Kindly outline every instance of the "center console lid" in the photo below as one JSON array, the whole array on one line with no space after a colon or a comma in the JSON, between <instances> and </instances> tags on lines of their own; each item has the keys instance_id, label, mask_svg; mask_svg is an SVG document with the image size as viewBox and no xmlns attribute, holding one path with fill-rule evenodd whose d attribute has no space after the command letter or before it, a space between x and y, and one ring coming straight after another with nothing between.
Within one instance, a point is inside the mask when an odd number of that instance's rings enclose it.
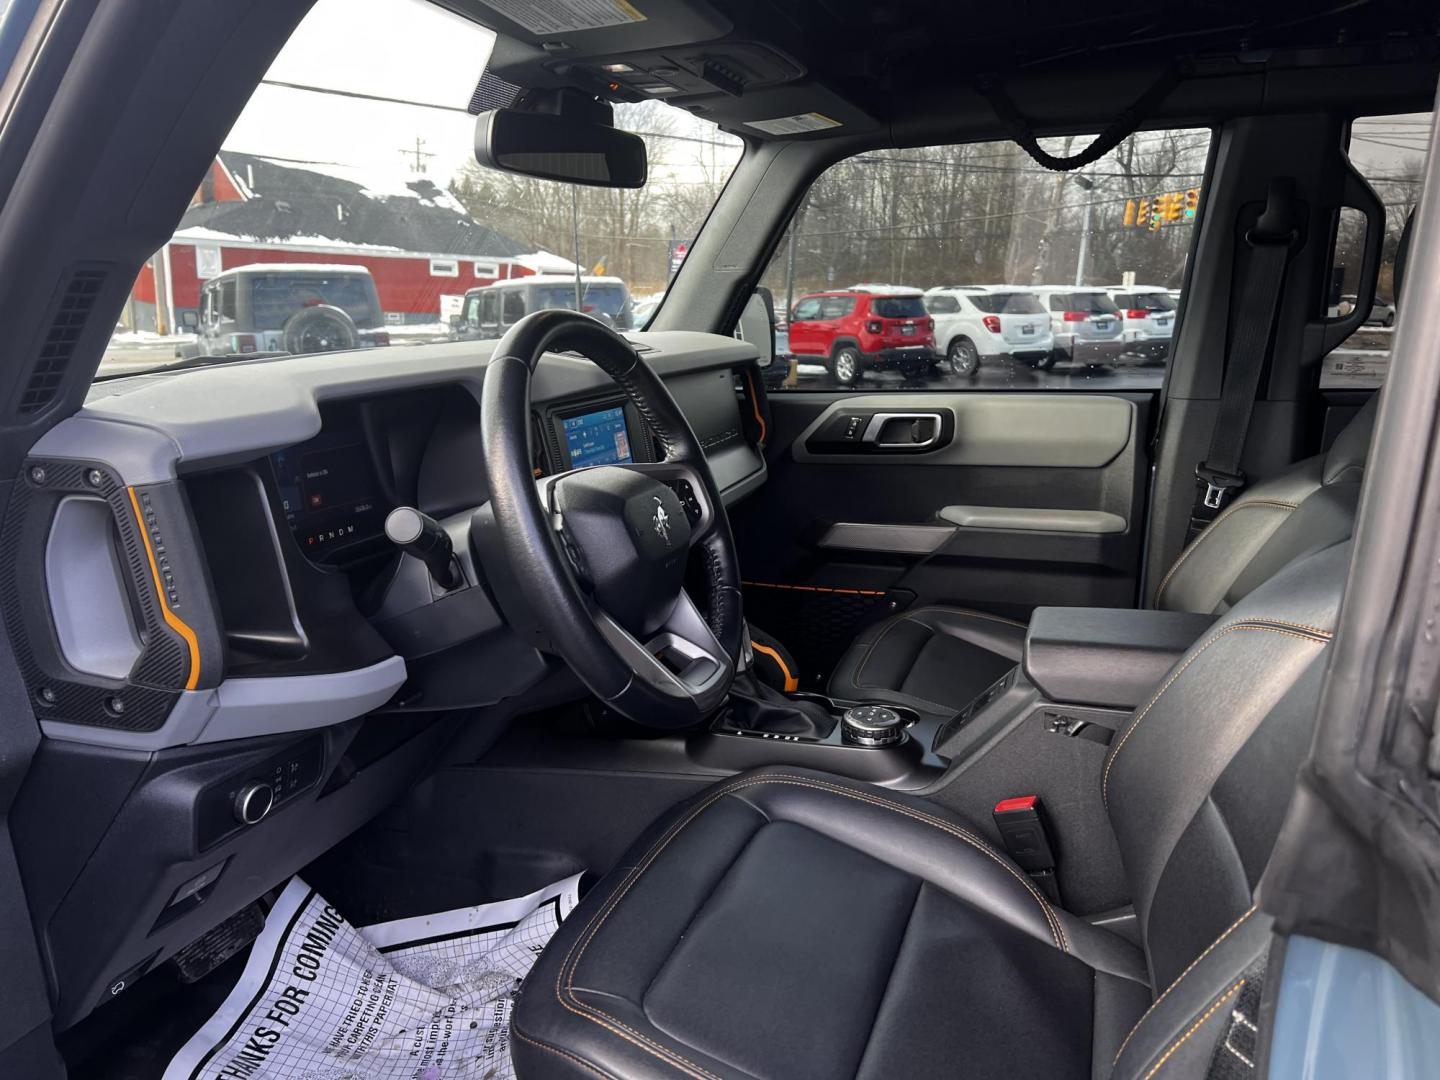
<instances>
[{"instance_id":1,"label":"center console lid","mask_svg":"<svg viewBox=\"0 0 1440 1080\"><path fill-rule=\"evenodd\" d=\"M1172 666L1215 621L1218 616L1167 611L1070 607L1040 607L1032 613L1022 661L1026 675L1049 700L1071 704L1136 709L1155 690Z\"/></svg>"}]
</instances>

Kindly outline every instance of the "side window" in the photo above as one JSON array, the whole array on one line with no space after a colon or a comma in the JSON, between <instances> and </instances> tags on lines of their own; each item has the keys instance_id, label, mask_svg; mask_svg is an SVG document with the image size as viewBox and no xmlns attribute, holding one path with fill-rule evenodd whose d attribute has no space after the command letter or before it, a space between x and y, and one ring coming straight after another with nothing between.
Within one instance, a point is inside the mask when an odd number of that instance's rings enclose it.
<instances>
[{"instance_id":1,"label":"side window","mask_svg":"<svg viewBox=\"0 0 1440 1080\"><path fill-rule=\"evenodd\" d=\"M462 323L471 326L478 325L479 317L480 295L472 295L466 297L462 313Z\"/></svg>"},{"instance_id":2,"label":"side window","mask_svg":"<svg viewBox=\"0 0 1440 1080\"><path fill-rule=\"evenodd\" d=\"M237 296L238 284L236 280L231 279L222 282L217 290L218 298L218 309L219 317L223 319L234 320L238 318Z\"/></svg>"},{"instance_id":3,"label":"side window","mask_svg":"<svg viewBox=\"0 0 1440 1080\"><path fill-rule=\"evenodd\" d=\"M482 294L480 298L481 305L480 310L480 324L488 326L498 324L499 320L499 293L491 291Z\"/></svg>"},{"instance_id":4,"label":"side window","mask_svg":"<svg viewBox=\"0 0 1440 1080\"><path fill-rule=\"evenodd\" d=\"M522 318L526 314L523 292L519 290L510 290L503 293L502 308L502 322L507 325L512 324Z\"/></svg>"},{"instance_id":5,"label":"side window","mask_svg":"<svg viewBox=\"0 0 1440 1080\"><path fill-rule=\"evenodd\" d=\"M820 317L821 301L817 297L800 301L794 308L793 321L814 321Z\"/></svg>"},{"instance_id":6,"label":"side window","mask_svg":"<svg viewBox=\"0 0 1440 1080\"><path fill-rule=\"evenodd\" d=\"M202 325L207 324L213 319L213 308L214 288L209 285L201 289L199 309L199 317Z\"/></svg>"},{"instance_id":7,"label":"side window","mask_svg":"<svg viewBox=\"0 0 1440 1080\"><path fill-rule=\"evenodd\" d=\"M1426 152L1434 114L1430 113L1356 118L1352 123L1348 152L1351 162L1378 194L1385 208L1384 234L1378 282L1366 322L1324 358L1319 381L1321 389L1368 389L1382 386L1388 369L1395 324L1400 315L1394 272L1396 253L1404 227L1418 204L1426 161ZM1343 209L1337 223L1327 310L1331 316L1345 316L1365 301L1357 293L1366 225L1360 212Z\"/></svg>"},{"instance_id":8,"label":"side window","mask_svg":"<svg viewBox=\"0 0 1440 1080\"><path fill-rule=\"evenodd\" d=\"M1174 320L1159 320L1141 336L1094 298L1110 290L1161 294L1181 288L1192 249L1211 136L1207 128L1138 131L1092 164L1061 174L1042 167L1013 141L870 150L832 165L813 182L760 281L804 329L792 342L776 339L780 356L831 355L834 341L852 328L824 323L863 311L870 321L874 297L913 297L915 322L864 352L843 379L823 365L803 362L781 390L974 390L1157 389L1164 381ZM967 331L951 316L962 312L981 322L994 338L962 375L947 360L956 335ZM1077 154L1091 139L1082 135L1042 139L1043 149L1061 156ZM814 305L818 293L851 293L842 312L839 295ZM1084 307L1070 307L1072 298L1084 295Z\"/></svg>"}]
</instances>

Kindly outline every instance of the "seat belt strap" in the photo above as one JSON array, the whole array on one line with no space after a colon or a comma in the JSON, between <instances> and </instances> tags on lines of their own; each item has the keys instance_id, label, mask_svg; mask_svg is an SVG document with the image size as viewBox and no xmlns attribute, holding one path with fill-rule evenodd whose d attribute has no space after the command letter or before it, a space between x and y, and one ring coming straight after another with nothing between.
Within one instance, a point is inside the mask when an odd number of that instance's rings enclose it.
<instances>
[{"instance_id":1,"label":"seat belt strap","mask_svg":"<svg viewBox=\"0 0 1440 1080\"><path fill-rule=\"evenodd\" d=\"M1247 482L1240 463L1283 289L1287 263L1297 235L1293 177L1276 177L1270 182L1265 210L1244 237L1252 255L1231 338L1220 403L1206 458L1195 466L1197 488L1186 539L1186 546L1213 521Z\"/></svg>"},{"instance_id":2,"label":"seat belt strap","mask_svg":"<svg viewBox=\"0 0 1440 1080\"><path fill-rule=\"evenodd\" d=\"M1257 1062L1261 1045L1259 1025L1265 975L1268 962L1268 948L1242 972L1243 982L1231 1006L1223 1036L1216 1045L1205 1076L1206 1080L1253 1080L1257 1074Z\"/></svg>"}]
</instances>

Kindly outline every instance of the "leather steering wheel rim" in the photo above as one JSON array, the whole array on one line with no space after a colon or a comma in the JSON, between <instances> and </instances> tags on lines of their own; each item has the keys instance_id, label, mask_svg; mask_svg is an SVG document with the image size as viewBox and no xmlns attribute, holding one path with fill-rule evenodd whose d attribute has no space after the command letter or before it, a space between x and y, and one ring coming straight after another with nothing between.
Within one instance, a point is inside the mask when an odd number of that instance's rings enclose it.
<instances>
[{"instance_id":1,"label":"leather steering wheel rim","mask_svg":"<svg viewBox=\"0 0 1440 1080\"><path fill-rule=\"evenodd\" d=\"M737 558L723 503L697 437L663 382L623 337L588 315L561 309L535 312L518 321L500 341L485 370L481 401L483 461L496 531L513 580L500 599L522 597L526 611L505 611L513 624L538 626L543 649L564 659L590 691L620 713L650 727L685 727L707 719L726 699L745 641ZM561 486L570 477L589 472L598 483L603 474L640 493L679 510L680 501L671 502L673 485L687 480L701 514L685 531L685 543L703 559L706 594L703 617L680 588L664 631L647 642L617 625L586 586L583 557L565 529ZM536 482L531 451L530 389L533 371L545 352L574 352L589 359L609 375L633 404L665 452L661 463L586 468ZM661 657L690 656L694 663L662 663ZM635 542L658 546L656 540L632 530ZM618 468L642 475L633 482L613 471Z\"/></svg>"}]
</instances>

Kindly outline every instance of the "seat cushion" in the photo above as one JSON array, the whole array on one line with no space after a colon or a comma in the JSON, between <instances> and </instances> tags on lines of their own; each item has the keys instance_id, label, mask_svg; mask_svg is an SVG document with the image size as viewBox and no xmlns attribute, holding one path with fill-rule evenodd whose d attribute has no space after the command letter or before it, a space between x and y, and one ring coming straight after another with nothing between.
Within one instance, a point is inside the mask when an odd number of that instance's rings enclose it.
<instances>
[{"instance_id":1,"label":"seat cushion","mask_svg":"<svg viewBox=\"0 0 1440 1080\"><path fill-rule=\"evenodd\" d=\"M1022 659L1026 624L998 616L951 607L935 606L907 611L883 621L861 633L842 658L832 676L829 689L831 696L841 700L878 701L908 706L927 716L948 717L962 708Z\"/></svg>"},{"instance_id":2,"label":"seat cushion","mask_svg":"<svg viewBox=\"0 0 1440 1080\"><path fill-rule=\"evenodd\" d=\"M932 804L820 773L786 768L747 772L707 790L663 817L581 903L546 949L524 985L513 1023L513 1053L520 1077L617 1077L770 1078L1015 1076L1090 1077L1095 1064L1109 1061L1151 997L1140 952L1123 939L1051 907L1026 875L952 816Z\"/></svg>"}]
</instances>

